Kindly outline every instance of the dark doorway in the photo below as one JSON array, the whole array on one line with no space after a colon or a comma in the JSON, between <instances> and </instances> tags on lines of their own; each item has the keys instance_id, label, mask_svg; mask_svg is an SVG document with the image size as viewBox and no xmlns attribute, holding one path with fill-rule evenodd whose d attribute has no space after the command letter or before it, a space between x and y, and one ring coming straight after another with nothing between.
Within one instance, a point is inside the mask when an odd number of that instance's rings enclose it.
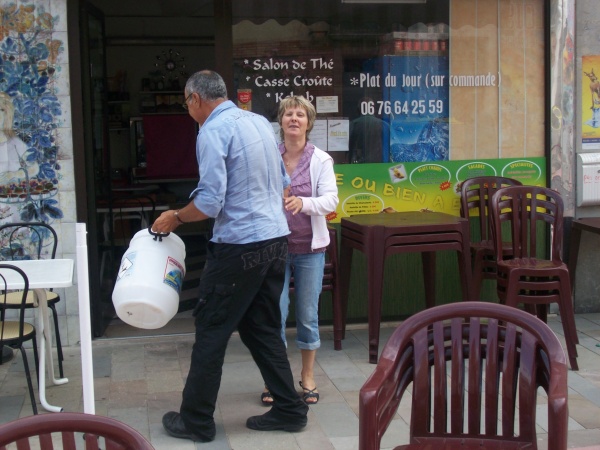
<instances>
[{"instance_id":1,"label":"dark doorway","mask_svg":"<svg viewBox=\"0 0 600 450\"><path fill-rule=\"evenodd\" d=\"M170 209L184 202L197 181L193 176L183 177L154 172L152 180L146 176L146 149L143 130L144 118L156 114L165 114L172 119L190 120L180 104L187 75L203 68L217 69L215 50L215 7L212 0L187 0L181 1L149 0L140 8L139 2L116 0L70 0L68 4L70 59L82 64L71 64L71 84L77 194L77 220L87 223L90 278L90 296L94 337L105 336L109 327L118 322L112 303L112 292L121 258L129 239L143 222L122 225L118 219L123 216L115 202L123 197L150 197L156 208L150 213L144 211L146 225L152 221L152 214L160 214L160 208ZM185 282L180 311L187 311L194 304L195 288L202 264L202 251L209 228L206 224L181 231L188 247L190 280ZM132 329L132 335L144 334L145 330ZM193 153L193 147L185 150Z\"/></svg>"}]
</instances>

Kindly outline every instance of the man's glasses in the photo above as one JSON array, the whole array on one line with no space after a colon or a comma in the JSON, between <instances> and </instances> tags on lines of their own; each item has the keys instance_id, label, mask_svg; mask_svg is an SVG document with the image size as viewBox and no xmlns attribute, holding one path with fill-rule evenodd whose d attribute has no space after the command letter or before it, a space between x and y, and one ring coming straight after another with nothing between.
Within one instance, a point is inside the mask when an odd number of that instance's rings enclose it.
<instances>
[{"instance_id":1,"label":"man's glasses","mask_svg":"<svg viewBox=\"0 0 600 450\"><path fill-rule=\"evenodd\" d=\"M188 109L188 102L191 97L192 97L193 93L191 93L186 97L182 106L187 112Z\"/></svg>"}]
</instances>

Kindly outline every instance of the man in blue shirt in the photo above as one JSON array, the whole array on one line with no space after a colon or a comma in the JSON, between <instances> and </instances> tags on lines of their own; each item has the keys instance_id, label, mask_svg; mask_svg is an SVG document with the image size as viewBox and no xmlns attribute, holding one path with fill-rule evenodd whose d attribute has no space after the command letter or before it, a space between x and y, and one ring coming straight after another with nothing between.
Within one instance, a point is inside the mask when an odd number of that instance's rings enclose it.
<instances>
[{"instance_id":1,"label":"man in blue shirt","mask_svg":"<svg viewBox=\"0 0 600 450\"><path fill-rule=\"evenodd\" d=\"M167 412L163 418L163 426L169 434L175 437L207 442L214 439L216 430L213 416L219 388L227 343L232 333L237 329L243 342L249 349L275 399L273 408L263 415L250 417L246 424L250 429L297 431L306 426L308 409L295 390L285 346L280 335L281 320L279 298L283 287L287 245L288 228L283 209L283 191L289 184L271 126L264 117L238 108L228 99L224 81L216 72L200 71L191 76L185 85L185 107L200 126L196 147L200 180L191 195L192 201L182 209L164 211L151 228L157 232L172 232L180 224L214 218L213 236L207 247L207 261L201 278L198 304L194 311L196 330L190 369L183 392L180 412Z\"/></svg>"}]
</instances>

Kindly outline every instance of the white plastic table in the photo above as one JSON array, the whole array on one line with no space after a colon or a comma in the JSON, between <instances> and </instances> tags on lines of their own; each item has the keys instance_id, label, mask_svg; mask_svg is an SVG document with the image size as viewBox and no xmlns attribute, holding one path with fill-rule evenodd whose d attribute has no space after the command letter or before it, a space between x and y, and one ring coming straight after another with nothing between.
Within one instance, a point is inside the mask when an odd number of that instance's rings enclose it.
<instances>
[{"instance_id":1,"label":"white plastic table","mask_svg":"<svg viewBox=\"0 0 600 450\"><path fill-rule=\"evenodd\" d=\"M56 385L68 383L68 378L54 378L54 366L52 356L52 329L49 325L49 318L46 294L46 289L55 288L62 288L72 286L73 282L74 261L70 259L50 259L48 260L34 260L12 261L6 262L23 270L28 277L29 287L33 292L39 304L37 318L37 329L39 356L39 392L40 402L45 409L52 412L61 412L62 408L48 404L46 400L45 388L46 357L48 361L47 367L49 379ZM23 279L14 271L4 271L0 268L0 274L5 275L8 289L24 289Z\"/></svg>"}]
</instances>

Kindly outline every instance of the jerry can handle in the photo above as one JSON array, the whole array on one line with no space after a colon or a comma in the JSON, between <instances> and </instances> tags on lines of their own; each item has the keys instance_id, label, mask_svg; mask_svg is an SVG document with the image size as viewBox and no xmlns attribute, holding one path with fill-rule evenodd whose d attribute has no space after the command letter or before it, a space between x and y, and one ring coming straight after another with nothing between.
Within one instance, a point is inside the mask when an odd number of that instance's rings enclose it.
<instances>
[{"instance_id":1,"label":"jerry can handle","mask_svg":"<svg viewBox=\"0 0 600 450\"><path fill-rule=\"evenodd\" d=\"M169 232L165 233L156 232L152 231L151 227L148 227L148 231L150 235L154 236L153 239L155 241L162 242L162 238L165 237L166 237L170 234Z\"/></svg>"}]
</instances>

